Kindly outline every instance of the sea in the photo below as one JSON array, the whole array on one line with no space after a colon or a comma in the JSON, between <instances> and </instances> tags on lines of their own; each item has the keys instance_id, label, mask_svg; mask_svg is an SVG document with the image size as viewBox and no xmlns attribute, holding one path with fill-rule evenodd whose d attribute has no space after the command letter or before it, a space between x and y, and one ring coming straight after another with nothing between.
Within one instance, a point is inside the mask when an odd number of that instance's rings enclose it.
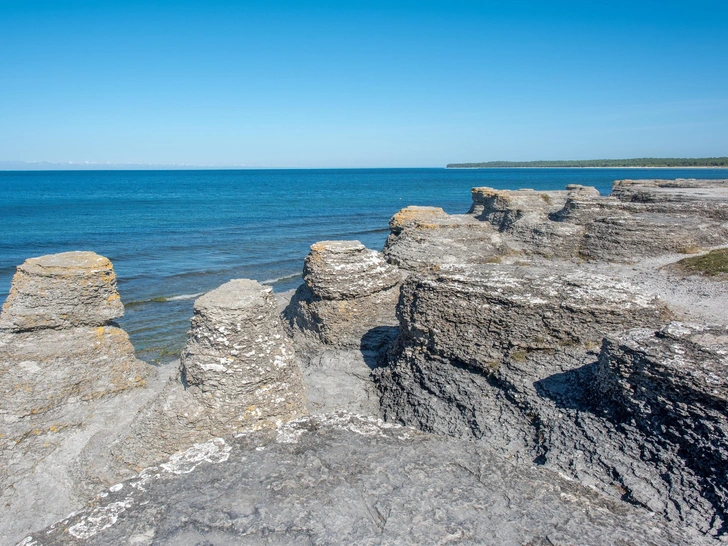
<instances>
[{"instance_id":1,"label":"sea","mask_svg":"<svg viewBox=\"0 0 728 546\"><path fill-rule=\"evenodd\" d=\"M176 358L184 344L195 298L234 278L252 278L270 286L277 292L290 290L300 285L303 261L313 243L324 240L359 240L369 248L381 250L389 233L388 221L395 212L408 205L440 206L448 213L466 213L470 205L470 189L481 186L508 189L558 190L572 183L594 186L603 194L609 194L613 180L645 178L728 178L726 169L428 169L256 170L0 171L0 303L5 302L16 267L29 257L75 250L91 250L112 260L126 314L118 322L128 332L140 358L159 364Z\"/></svg>"}]
</instances>

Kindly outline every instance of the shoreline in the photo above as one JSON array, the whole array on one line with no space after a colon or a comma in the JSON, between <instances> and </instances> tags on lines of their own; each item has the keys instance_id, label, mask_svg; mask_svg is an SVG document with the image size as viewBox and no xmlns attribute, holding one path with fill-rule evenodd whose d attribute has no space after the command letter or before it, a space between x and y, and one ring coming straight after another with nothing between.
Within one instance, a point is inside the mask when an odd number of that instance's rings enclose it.
<instances>
[{"instance_id":1,"label":"shoreline","mask_svg":"<svg viewBox=\"0 0 728 546\"><path fill-rule=\"evenodd\" d=\"M512 166L508 167L445 167L445 169L454 170L477 170L500 169L538 169L542 170L553 169L572 169L609 170L640 169L660 169L667 170L665 169L675 170L679 169L683 170L700 169L728 169L728 166L678 166L674 167L664 166L635 166L613 167L576 167L570 166L548 167L517 167Z\"/></svg>"}]
</instances>

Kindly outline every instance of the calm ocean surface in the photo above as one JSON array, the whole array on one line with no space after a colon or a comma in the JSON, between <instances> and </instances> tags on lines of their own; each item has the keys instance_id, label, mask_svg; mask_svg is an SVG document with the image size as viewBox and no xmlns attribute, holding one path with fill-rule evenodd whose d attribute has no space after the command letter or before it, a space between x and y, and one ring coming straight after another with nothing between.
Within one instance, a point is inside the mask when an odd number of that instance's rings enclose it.
<instances>
[{"instance_id":1,"label":"calm ocean surface","mask_svg":"<svg viewBox=\"0 0 728 546\"><path fill-rule=\"evenodd\" d=\"M0 172L0 303L5 301L16 266L29 257L72 250L92 250L113 260L126 313L121 322L142 358L166 360L183 346L195 297L233 278L251 278L270 284L277 292L297 287L303 262L312 242L329 239L358 239L368 247L381 250L388 234L388 219L406 205L438 205L450 213L465 213L470 206L470 188L486 185L502 189L534 188L540 190L563 189L567 183L594 185L604 194L609 193L613 180L631 178L728 178L728 171L719 169L481 169L367 169L357 170L116 171Z\"/></svg>"}]
</instances>

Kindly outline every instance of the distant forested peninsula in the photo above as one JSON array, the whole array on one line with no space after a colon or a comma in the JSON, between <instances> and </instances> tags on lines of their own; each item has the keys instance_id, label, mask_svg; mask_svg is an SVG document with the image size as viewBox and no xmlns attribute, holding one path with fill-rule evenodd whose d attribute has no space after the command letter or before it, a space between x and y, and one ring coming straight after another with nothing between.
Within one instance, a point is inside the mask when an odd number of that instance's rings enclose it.
<instances>
[{"instance_id":1,"label":"distant forested peninsula","mask_svg":"<svg viewBox=\"0 0 728 546\"><path fill-rule=\"evenodd\" d=\"M494 161L474 163L456 163L448 164L447 168L550 168L588 168L651 167L728 167L728 157L714 157L712 158L650 158L616 159L574 160L530 161L523 162L501 161Z\"/></svg>"}]
</instances>

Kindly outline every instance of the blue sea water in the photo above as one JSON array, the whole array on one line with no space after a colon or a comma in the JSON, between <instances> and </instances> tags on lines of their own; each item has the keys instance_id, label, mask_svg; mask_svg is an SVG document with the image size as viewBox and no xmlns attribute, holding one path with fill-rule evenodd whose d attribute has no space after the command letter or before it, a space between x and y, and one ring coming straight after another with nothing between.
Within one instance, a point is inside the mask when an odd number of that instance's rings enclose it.
<instances>
[{"instance_id":1,"label":"blue sea water","mask_svg":"<svg viewBox=\"0 0 728 546\"><path fill-rule=\"evenodd\" d=\"M139 355L153 361L177 353L183 345L195 297L233 278L251 278L270 284L278 292L298 286L303 260L313 242L329 239L357 239L370 248L381 249L388 234L388 218L406 205L440 206L450 213L465 213L469 208L471 187L488 186L503 189L533 188L539 190L563 189L566 184L578 183L597 187L603 195L609 193L613 180L628 178L728 178L728 171L715 169L350 169L344 170L78 171L0 172L0 303L5 301L16 266L29 257L72 250L92 250L111 259L117 272L119 290L127 312L119 322L129 333Z\"/></svg>"}]
</instances>

